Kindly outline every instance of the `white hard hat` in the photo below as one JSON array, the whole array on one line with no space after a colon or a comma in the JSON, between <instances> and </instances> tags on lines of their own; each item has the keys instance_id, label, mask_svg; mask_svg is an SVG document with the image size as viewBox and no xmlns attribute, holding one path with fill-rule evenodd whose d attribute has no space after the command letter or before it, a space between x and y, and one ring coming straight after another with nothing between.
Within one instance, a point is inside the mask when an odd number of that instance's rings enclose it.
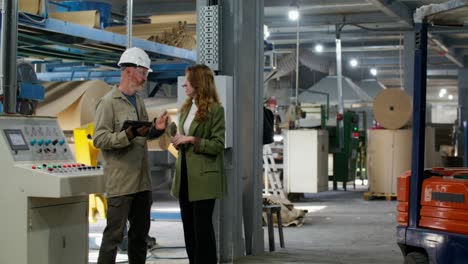
<instances>
[{"instance_id":1,"label":"white hard hat","mask_svg":"<svg viewBox=\"0 0 468 264\"><path fill-rule=\"evenodd\" d=\"M123 64L128 64L126 63L134 64L139 67L143 67L147 68L149 72L152 72L150 65L151 65L151 61L147 53L141 49L136 47L133 47L128 49L123 52L118 63L118 66L121 66Z\"/></svg>"}]
</instances>

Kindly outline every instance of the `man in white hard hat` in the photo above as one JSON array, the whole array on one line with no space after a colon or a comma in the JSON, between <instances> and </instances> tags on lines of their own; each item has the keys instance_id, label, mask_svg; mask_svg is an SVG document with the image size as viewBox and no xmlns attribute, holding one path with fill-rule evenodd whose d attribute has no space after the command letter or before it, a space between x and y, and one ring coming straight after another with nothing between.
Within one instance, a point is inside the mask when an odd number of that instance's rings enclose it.
<instances>
[{"instance_id":1,"label":"man in white hard hat","mask_svg":"<svg viewBox=\"0 0 468 264\"><path fill-rule=\"evenodd\" d=\"M133 121L148 121L148 115L142 99L135 93L143 90L150 68L151 61L148 55L141 48L128 48L122 55L118 63L121 69L121 82L102 98L97 105L95 117L94 145L101 150L104 161L104 179L108 205L107 214L107 225L104 231L98 259L98 264L115 264L118 245L122 242L124 229L128 220L130 224L128 232L128 255L130 264L143 264L146 260L147 247L146 240L150 226L150 213L152 201L151 184L148 169L147 140L157 138L165 132L167 117L165 113L149 126L133 126L123 129L124 122L128 120Z\"/></svg>"}]
</instances>

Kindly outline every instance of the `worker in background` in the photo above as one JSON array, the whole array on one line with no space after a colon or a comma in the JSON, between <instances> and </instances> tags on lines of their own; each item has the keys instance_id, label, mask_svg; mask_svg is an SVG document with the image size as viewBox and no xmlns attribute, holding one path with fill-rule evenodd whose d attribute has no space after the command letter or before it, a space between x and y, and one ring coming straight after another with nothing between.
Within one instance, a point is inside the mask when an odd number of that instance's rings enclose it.
<instances>
[{"instance_id":1,"label":"worker in background","mask_svg":"<svg viewBox=\"0 0 468 264\"><path fill-rule=\"evenodd\" d=\"M178 150L178 157L176 163L176 171L171 191L172 195L179 198L186 248L190 264L217 264L216 242L212 220L213 211L216 199L223 197L226 191L226 181L224 173L224 158L225 124L224 111L216 91L213 72L206 65L194 65L186 69L186 80L183 86L188 97L180 111L179 124L179 133L172 138L172 143Z\"/></svg>"},{"instance_id":2,"label":"worker in background","mask_svg":"<svg viewBox=\"0 0 468 264\"><path fill-rule=\"evenodd\" d=\"M123 123L128 120L148 121L148 115L141 98L136 93L143 90L149 72L151 72L149 56L142 50L138 48L129 48L122 54L118 63L121 69L121 82L102 98L98 102L95 115L94 145L101 150L104 162L104 172L105 190L108 202L107 217L107 225L104 231L98 259L98 264L115 264L118 245L122 242L124 229L128 220L130 224L128 232L128 255L130 264L142 264L146 262L147 246L146 240L150 227L150 216L152 200L151 185L148 168L147 140L156 138L163 134L166 127L167 117L165 113L154 121L151 127L144 126L138 127L129 126L126 130L122 130Z\"/></svg>"}]
</instances>

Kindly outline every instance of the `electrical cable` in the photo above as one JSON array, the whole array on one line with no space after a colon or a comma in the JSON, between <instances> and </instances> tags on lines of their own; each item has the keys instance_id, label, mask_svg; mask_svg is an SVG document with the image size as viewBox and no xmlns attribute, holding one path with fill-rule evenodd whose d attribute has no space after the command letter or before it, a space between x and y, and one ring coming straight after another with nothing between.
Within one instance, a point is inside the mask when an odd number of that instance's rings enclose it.
<instances>
[{"instance_id":1,"label":"electrical cable","mask_svg":"<svg viewBox=\"0 0 468 264\"><path fill-rule=\"evenodd\" d=\"M173 246L169 247L155 247L147 251L150 253L150 256L147 256L146 260L154 259L159 260L163 259L172 260L188 259L188 257L162 257L155 255L154 251L158 250L159 249L185 249L185 246ZM117 261L114 263L122 264L126 264L130 262L128 260L124 260L122 261Z\"/></svg>"},{"instance_id":2,"label":"electrical cable","mask_svg":"<svg viewBox=\"0 0 468 264\"><path fill-rule=\"evenodd\" d=\"M18 12L19 15L22 16L31 22L35 24L38 24L43 25L46 21L48 19L44 18L41 20L37 20L33 18L27 14L23 12Z\"/></svg>"},{"instance_id":3,"label":"electrical cable","mask_svg":"<svg viewBox=\"0 0 468 264\"><path fill-rule=\"evenodd\" d=\"M155 247L149 250L149 253L152 255L146 258L149 259L170 259L174 260L181 259L188 259L188 257L160 257L156 255L154 251L161 249L185 249L185 246L173 246L169 247Z\"/></svg>"}]
</instances>

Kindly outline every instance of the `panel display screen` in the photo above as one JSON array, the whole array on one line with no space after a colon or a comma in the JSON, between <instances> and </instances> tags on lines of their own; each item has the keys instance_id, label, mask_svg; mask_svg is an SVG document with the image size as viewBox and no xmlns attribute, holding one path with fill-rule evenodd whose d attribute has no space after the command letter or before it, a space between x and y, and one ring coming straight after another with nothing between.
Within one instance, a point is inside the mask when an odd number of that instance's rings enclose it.
<instances>
[{"instance_id":1,"label":"panel display screen","mask_svg":"<svg viewBox=\"0 0 468 264\"><path fill-rule=\"evenodd\" d=\"M10 145L10 147L13 151L22 150L29 150L29 148L22 132L20 129L5 129L4 131L5 135L7 138Z\"/></svg>"}]
</instances>

